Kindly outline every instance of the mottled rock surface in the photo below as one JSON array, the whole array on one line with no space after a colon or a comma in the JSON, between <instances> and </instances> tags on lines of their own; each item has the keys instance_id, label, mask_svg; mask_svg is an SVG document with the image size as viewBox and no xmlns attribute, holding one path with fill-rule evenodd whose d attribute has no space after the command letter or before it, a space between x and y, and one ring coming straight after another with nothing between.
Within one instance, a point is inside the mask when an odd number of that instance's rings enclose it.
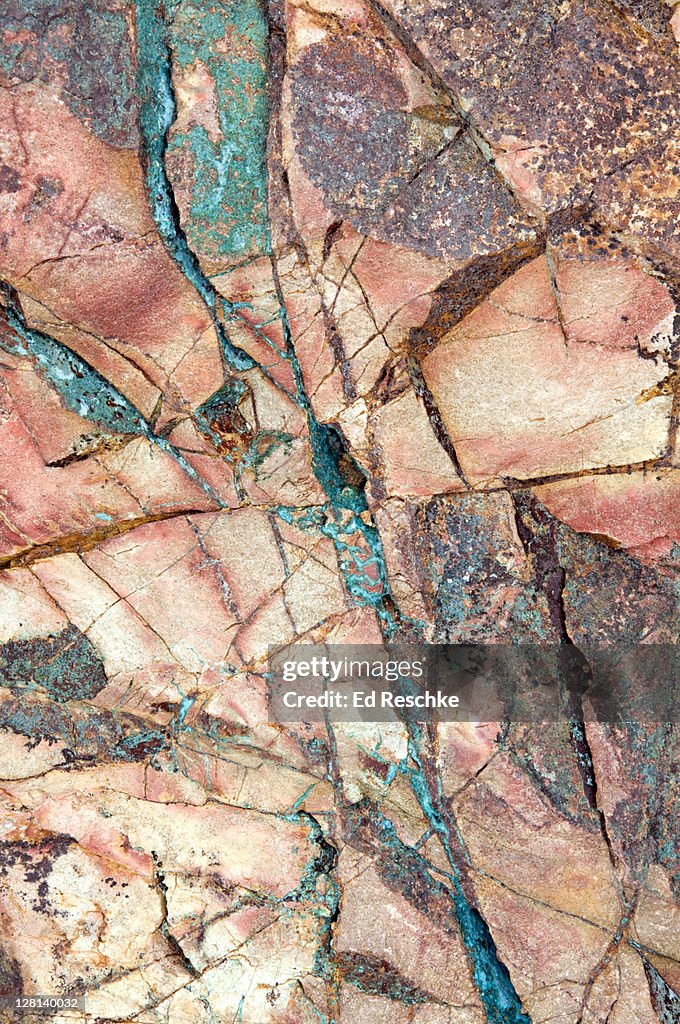
<instances>
[{"instance_id":1,"label":"mottled rock surface","mask_svg":"<svg viewBox=\"0 0 680 1024\"><path fill-rule=\"evenodd\" d=\"M90 0L5 0L0 18L0 996L85 995L85 1008L52 1019L149 1024L668 1024L680 1021L680 735L676 723L584 721L576 703L561 722L273 724L269 719L268 650L291 642L382 643L677 644L679 627L680 463L677 449L680 257L680 7L657 0ZM17 1020L5 1000L0 1019Z\"/></svg>"}]
</instances>

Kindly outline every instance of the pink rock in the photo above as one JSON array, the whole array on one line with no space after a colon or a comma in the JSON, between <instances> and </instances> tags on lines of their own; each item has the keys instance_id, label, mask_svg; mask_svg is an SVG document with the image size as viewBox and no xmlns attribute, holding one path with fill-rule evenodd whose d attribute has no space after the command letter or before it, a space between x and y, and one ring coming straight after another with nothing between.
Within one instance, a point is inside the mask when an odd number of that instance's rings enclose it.
<instances>
[{"instance_id":1,"label":"pink rock","mask_svg":"<svg viewBox=\"0 0 680 1024\"><path fill-rule=\"evenodd\" d=\"M3 479L12 482L11 492L6 489L3 522L0 528L2 554L6 557L38 545L58 543L63 551L78 541L79 535L86 544L88 537L138 523L148 518L171 515L175 511L207 508L213 503L168 454L160 451L145 439L121 440L93 430L91 424L63 408L50 390L23 361L16 374L8 376L12 390L5 391L5 415L0 424L5 439L0 456ZM33 403L38 398L50 412L45 420L38 423ZM93 451L93 457L69 460L83 449ZM19 383L14 401L13 378ZM28 423L21 417L25 406Z\"/></svg>"},{"instance_id":2,"label":"pink rock","mask_svg":"<svg viewBox=\"0 0 680 1024\"><path fill-rule=\"evenodd\" d=\"M387 494L397 497L411 495L418 496L445 493L464 489L464 485L449 456L436 439L423 404L413 391L409 390L376 411L373 420L373 437L376 450L379 454L379 465L382 470L382 481ZM405 439L400 435L399 426L408 421L409 430Z\"/></svg>"},{"instance_id":3,"label":"pink rock","mask_svg":"<svg viewBox=\"0 0 680 1024\"><path fill-rule=\"evenodd\" d=\"M628 347L610 347L603 339L615 334L621 314L602 289L595 294L587 316L597 320L599 341L584 343L584 313L577 317L575 332L562 306L559 273L553 293L549 264L541 257L522 268L458 324L422 363L424 376L434 396L466 477L478 485L487 486L507 477L525 479L606 466L635 463L660 456L668 445L670 402L663 385L668 369L656 359L644 359ZM644 314L645 331L664 322L669 310L668 294L651 278L647 278L649 302L657 308ZM590 264L564 270L587 281ZM602 281L603 268L595 263L596 279ZM621 270L613 266L613 282L618 281Z\"/></svg>"},{"instance_id":4,"label":"pink rock","mask_svg":"<svg viewBox=\"0 0 680 1024\"><path fill-rule=\"evenodd\" d=\"M515 988L522 999L531 1020L539 1024L556 1019L571 1023L578 1020L590 975L597 970L609 944L609 937L606 932L574 916L558 913L548 907L516 893L492 880L482 877L474 884L482 912L494 935L499 954L507 966Z\"/></svg>"},{"instance_id":5,"label":"pink rock","mask_svg":"<svg viewBox=\"0 0 680 1024\"><path fill-rule=\"evenodd\" d=\"M600 930L615 930L622 913L619 898L618 881L613 871L606 845L602 837L564 819L521 771L504 758L497 758L488 765L472 785L464 789L454 801L457 821L472 863L480 871L518 893L564 914L588 921Z\"/></svg>"},{"instance_id":6,"label":"pink rock","mask_svg":"<svg viewBox=\"0 0 680 1024\"><path fill-rule=\"evenodd\" d=\"M39 263L86 252L99 245L115 246L124 239L135 239L155 229L144 198L141 170L136 154L126 150L117 150L95 136L45 87L33 82L16 91L2 90L2 150L17 173L21 188L15 192L4 192L2 202L12 230L1 255L4 273L16 282L30 273Z\"/></svg>"},{"instance_id":7,"label":"pink rock","mask_svg":"<svg viewBox=\"0 0 680 1024\"><path fill-rule=\"evenodd\" d=\"M403 896L386 887L373 867L349 852L341 860L341 878L343 886L343 904L346 912L336 932L335 947L347 965L343 973L351 975L351 959L363 957L387 961L386 967L407 985L416 983L424 1001L441 1002L456 1007L466 1004L474 1006L477 1001L469 977L469 966L459 936L450 930L444 930L437 925L436 916L432 919L412 906Z\"/></svg>"},{"instance_id":8,"label":"pink rock","mask_svg":"<svg viewBox=\"0 0 680 1024\"><path fill-rule=\"evenodd\" d=\"M616 474L586 477L558 482L536 488L535 493L551 513L577 531L592 534L615 547L622 547L646 561L653 561L669 554L673 547L680 539L680 510L677 472L672 470L657 470L649 473Z\"/></svg>"}]
</instances>

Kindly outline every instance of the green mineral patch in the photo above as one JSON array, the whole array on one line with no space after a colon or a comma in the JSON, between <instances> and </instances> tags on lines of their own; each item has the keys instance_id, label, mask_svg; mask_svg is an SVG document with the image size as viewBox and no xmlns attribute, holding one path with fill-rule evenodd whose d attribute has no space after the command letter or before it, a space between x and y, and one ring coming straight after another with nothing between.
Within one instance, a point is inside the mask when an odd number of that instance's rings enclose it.
<instances>
[{"instance_id":1,"label":"green mineral patch","mask_svg":"<svg viewBox=\"0 0 680 1024\"><path fill-rule=\"evenodd\" d=\"M255 0L198 4L179 1L168 19L168 39L173 59L173 82L178 102L178 120L170 134L167 153L168 167L182 212L183 227L192 250L209 261L267 252L269 248L267 201L266 148L269 114L267 87L267 25L261 5Z\"/></svg>"}]
</instances>

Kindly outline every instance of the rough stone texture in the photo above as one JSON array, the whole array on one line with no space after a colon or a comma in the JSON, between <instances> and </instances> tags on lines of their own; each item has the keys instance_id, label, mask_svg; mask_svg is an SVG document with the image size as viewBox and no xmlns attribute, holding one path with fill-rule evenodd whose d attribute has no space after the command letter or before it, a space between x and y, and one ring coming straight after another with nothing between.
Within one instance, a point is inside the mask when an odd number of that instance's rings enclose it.
<instances>
[{"instance_id":1,"label":"rough stone texture","mask_svg":"<svg viewBox=\"0 0 680 1024\"><path fill-rule=\"evenodd\" d=\"M678 391L680 7L654 0L251 0L8 0L0 12L0 995L86 994L86 1009L51 1019L152 1024L671 1024L680 1020L678 725L583 721L583 707L554 722L272 724L268 717L267 654L287 642L381 643L385 638L430 643L677 644L679 626L680 464L677 449Z\"/></svg>"}]
</instances>

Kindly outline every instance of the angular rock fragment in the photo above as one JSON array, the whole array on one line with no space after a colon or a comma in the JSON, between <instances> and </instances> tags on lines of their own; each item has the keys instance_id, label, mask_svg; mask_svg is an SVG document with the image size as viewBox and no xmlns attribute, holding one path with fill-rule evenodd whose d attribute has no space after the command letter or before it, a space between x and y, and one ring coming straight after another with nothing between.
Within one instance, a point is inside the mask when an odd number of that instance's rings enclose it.
<instances>
[{"instance_id":1,"label":"angular rock fragment","mask_svg":"<svg viewBox=\"0 0 680 1024\"><path fill-rule=\"evenodd\" d=\"M466 477L484 487L507 479L533 479L598 468L639 464L662 457L668 451L672 401L669 369L664 357L669 358L674 305L668 292L651 277L640 274L634 265L615 261L560 261L555 265L549 255L525 265L446 335L437 348L423 359L423 375L436 401ZM629 330L624 287L635 307L635 334Z\"/></svg>"}]
</instances>

